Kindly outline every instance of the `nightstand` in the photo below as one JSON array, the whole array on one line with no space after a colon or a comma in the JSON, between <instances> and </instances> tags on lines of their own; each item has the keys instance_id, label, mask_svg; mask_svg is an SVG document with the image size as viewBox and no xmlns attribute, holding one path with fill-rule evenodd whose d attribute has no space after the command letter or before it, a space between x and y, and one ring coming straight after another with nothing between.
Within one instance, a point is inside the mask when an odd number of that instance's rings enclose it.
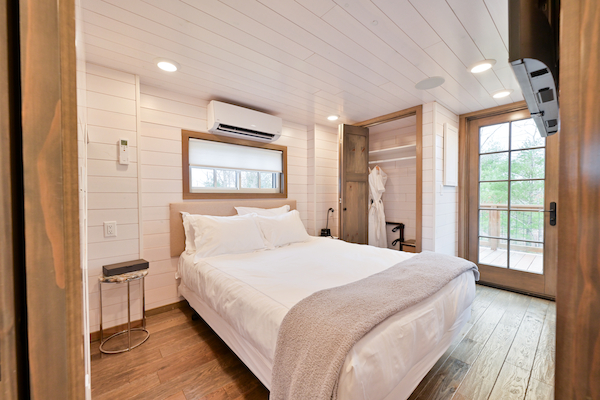
<instances>
[{"instance_id":1,"label":"nightstand","mask_svg":"<svg viewBox=\"0 0 600 400\"><path fill-rule=\"evenodd\" d=\"M99 278L100 310L100 342L99 350L104 353L109 354L115 354L129 351L143 344L149 337L149 333L146 328L145 305L145 278L148 273L148 269L116 275L108 276L101 275ZM122 283L127 283L127 317L128 315L127 329L116 333L104 339L103 330L102 288L102 284L119 284ZM130 283L136 280L141 280L142 304L142 328L131 328L131 310ZM104 345L112 339L127 334L127 347L113 350L105 350ZM132 345L131 331L141 331L146 333L142 338Z\"/></svg>"}]
</instances>

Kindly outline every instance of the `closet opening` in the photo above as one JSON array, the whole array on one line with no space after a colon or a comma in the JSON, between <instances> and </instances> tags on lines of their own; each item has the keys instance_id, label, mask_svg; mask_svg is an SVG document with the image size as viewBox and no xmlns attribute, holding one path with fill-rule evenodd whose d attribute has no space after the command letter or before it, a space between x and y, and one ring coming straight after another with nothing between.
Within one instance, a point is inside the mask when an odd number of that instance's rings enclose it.
<instances>
[{"instance_id":1,"label":"closet opening","mask_svg":"<svg viewBox=\"0 0 600 400\"><path fill-rule=\"evenodd\" d=\"M344 164L344 156L340 160L340 210L340 231L361 225L368 234L363 242L381 247L413 252L421 252L422 242L422 105L355 124L351 127L343 125L340 129L341 140L340 147L340 154L350 154L352 149L344 148L344 135L352 128L365 128L367 139L365 148L367 155L367 162L365 166L367 196L363 194L359 195L345 187L349 185L347 178L356 171L349 171L349 166ZM347 212L347 206L367 210L367 218L362 218L354 212ZM347 146L354 143L346 141ZM357 203L367 202L358 206Z\"/></svg>"}]
</instances>

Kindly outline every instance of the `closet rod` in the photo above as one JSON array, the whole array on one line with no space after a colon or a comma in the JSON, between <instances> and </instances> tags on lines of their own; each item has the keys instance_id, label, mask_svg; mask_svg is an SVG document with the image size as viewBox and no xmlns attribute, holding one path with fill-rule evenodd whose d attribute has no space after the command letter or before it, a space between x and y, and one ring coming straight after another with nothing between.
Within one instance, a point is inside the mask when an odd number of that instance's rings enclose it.
<instances>
[{"instance_id":1,"label":"closet rod","mask_svg":"<svg viewBox=\"0 0 600 400\"><path fill-rule=\"evenodd\" d=\"M367 163L372 164L383 163L397 161L412 159L416 159L416 156L411 156L409 157L404 157L391 159L387 159L374 161L370 161Z\"/></svg>"}]
</instances>

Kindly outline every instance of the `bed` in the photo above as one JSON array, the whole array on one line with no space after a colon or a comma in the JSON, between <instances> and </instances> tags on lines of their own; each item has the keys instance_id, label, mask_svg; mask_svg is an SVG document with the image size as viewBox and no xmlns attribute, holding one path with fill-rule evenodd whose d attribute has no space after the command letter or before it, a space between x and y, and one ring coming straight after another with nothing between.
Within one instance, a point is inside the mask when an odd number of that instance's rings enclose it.
<instances>
[{"instance_id":1,"label":"bed","mask_svg":"<svg viewBox=\"0 0 600 400\"><path fill-rule=\"evenodd\" d=\"M184 252L184 236L181 218L182 211L194 214L225 216L236 215L234 206L244 206L270 208L288 205L295 210L295 200L234 200L171 204L171 255L180 256L178 271L180 293L198 313L261 381L269 390L279 327L288 310L302 299L317 291L353 282L382 271L415 255L410 253L353 244L329 238L314 237L305 242L295 243L275 249L241 254L227 254L200 259ZM469 271L452 280L433 296L386 319L355 344L347 355L339 375L337 399L406 399L459 333L470 317L470 306L475 296L475 282L473 273Z\"/></svg>"}]
</instances>

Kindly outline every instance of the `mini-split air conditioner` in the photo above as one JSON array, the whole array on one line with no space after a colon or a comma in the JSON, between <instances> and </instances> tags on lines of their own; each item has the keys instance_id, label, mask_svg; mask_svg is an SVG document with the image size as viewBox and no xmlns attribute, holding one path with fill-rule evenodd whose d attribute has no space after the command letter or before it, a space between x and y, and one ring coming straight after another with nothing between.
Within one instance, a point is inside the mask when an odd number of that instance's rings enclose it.
<instances>
[{"instance_id":1,"label":"mini-split air conditioner","mask_svg":"<svg viewBox=\"0 0 600 400\"><path fill-rule=\"evenodd\" d=\"M214 100L209 102L207 109L208 131L212 133L222 135L239 138L267 142L271 142L276 140L280 137L282 129L282 119L278 117L267 114L246 108Z\"/></svg>"}]
</instances>

